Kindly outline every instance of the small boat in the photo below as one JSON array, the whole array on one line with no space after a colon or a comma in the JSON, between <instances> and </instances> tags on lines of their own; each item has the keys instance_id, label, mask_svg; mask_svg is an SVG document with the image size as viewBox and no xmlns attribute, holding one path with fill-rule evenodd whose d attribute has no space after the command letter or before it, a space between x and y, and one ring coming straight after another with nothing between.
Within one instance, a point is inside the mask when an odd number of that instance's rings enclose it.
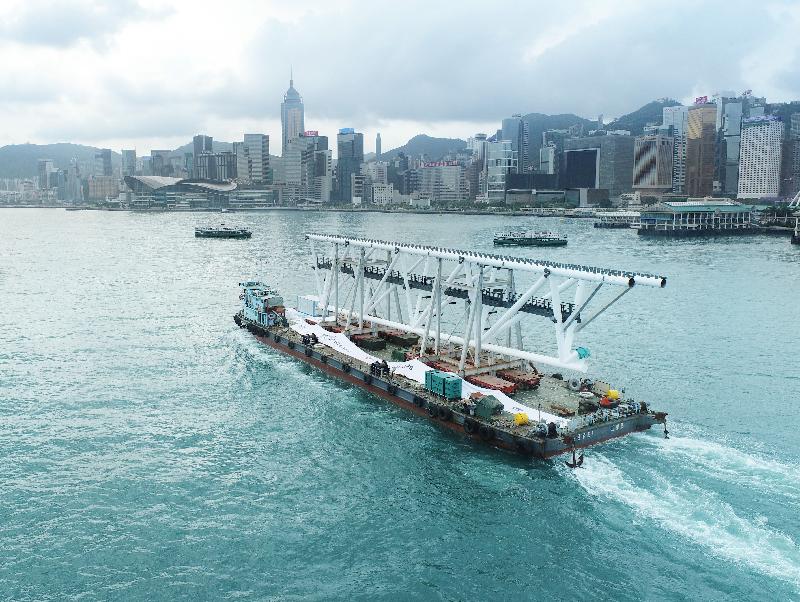
<instances>
[{"instance_id":1,"label":"small boat","mask_svg":"<svg viewBox=\"0 0 800 602\"><path fill-rule=\"evenodd\" d=\"M222 238L245 239L249 239L252 235L252 231L242 228L235 228L227 227L223 224L219 227L195 228L195 237L206 238Z\"/></svg>"},{"instance_id":2,"label":"small boat","mask_svg":"<svg viewBox=\"0 0 800 602\"><path fill-rule=\"evenodd\" d=\"M545 231L541 232L512 232L499 234L494 237L494 245L517 246L563 246L567 245L567 236Z\"/></svg>"}]
</instances>

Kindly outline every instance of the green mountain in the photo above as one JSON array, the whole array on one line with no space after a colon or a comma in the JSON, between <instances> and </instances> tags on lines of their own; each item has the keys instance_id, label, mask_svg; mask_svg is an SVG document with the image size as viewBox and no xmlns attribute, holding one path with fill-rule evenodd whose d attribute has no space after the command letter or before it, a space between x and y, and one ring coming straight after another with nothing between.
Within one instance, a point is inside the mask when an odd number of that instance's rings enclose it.
<instances>
[{"instance_id":1,"label":"green mountain","mask_svg":"<svg viewBox=\"0 0 800 602\"><path fill-rule=\"evenodd\" d=\"M610 130L629 130L632 135L641 135L645 126L649 124L658 124L662 123L662 108L667 107L680 105L681 103L672 99L665 98L653 101L630 113L619 117L605 127Z\"/></svg>"},{"instance_id":2,"label":"green mountain","mask_svg":"<svg viewBox=\"0 0 800 602\"><path fill-rule=\"evenodd\" d=\"M48 159L52 160L56 168L65 169L69 167L70 161L74 158L83 164L93 163L95 155L100 149L94 147L69 143L45 144L47 145L27 144L7 145L0 148L0 178L32 178L38 175L38 159ZM112 164L118 165L121 159L120 154L112 152Z\"/></svg>"},{"instance_id":3,"label":"green mountain","mask_svg":"<svg viewBox=\"0 0 800 602\"><path fill-rule=\"evenodd\" d=\"M429 161L433 161L438 160L449 154L454 153L466 148L466 141L460 139L440 138L433 137L423 134L419 134L410 139L405 145L382 153L382 158L387 159L393 157L402 152L411 157L415 157L421 155L425 155Z\"/></svg>"}]
</instances>

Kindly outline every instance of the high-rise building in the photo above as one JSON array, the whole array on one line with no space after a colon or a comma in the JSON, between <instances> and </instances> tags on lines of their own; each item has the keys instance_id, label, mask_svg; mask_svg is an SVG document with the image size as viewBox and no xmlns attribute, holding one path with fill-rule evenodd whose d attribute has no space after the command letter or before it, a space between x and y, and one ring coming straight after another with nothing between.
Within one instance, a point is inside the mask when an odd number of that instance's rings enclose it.
<instances>
[{"instance_id":1,"label":"high-rise building","mask_svg":"<svg viewBox=\"0 0 800 602\"><path fill-rule=\"evenodd\" d=\"M194 158L196 172L195 179L217 181L222 181L235 179L237 175L237 168L236 155L230 151L216 152L203 152Z\"/></svg>"},{"instance_id":2,"label":"high-rise building","mask_svg":"<svg viewBox=\"0 0 800 602\"><path fill-rule=\"evenodd\" d=\"M49 183L50 173L55 170L53 161L48 159L40 159L38 162L38 181L40 190L45 190L49 189Z\"/></svg>"},{"instance_id":3,"label":"high-rise building","mask_svg":"<svg viewBox=\"0 0 800 602\"><path fill-rule=\"evenodd\" d=\"M155 176L172 176L172 166L170 160L171 151L167 150L151 150L151 160L150 164L152 173Z\"/></svg>"},{"instance_id":4,"label":"high-rise building","mask_svg":"<svg viewBox=\"0 0 800 602\"><path fill-rule=\"evenodd\" d=\"M743 100L724 93L715 96L717 111L716 125L717 133L715 163L714 192L720 194L736 194L738 186L738 173L740 146L741 125L743 116Z\"/></svg>"},{"instance_id":5,"label":"high-rise building","mask_svg":"<svg viewBox=\"0 0 800 602\"><path fill-rule=\"evenodd\" d=\"M712 103L702 103L688 108L686 144L686 179L685 192L691 197L700 197L711 196L714 190L716 132L716 106Z\"/></svg>"},{"instance_id":6,"label":"high-rise building","mask_svg":"<svg viewBox=\"0 0 800 602\"><path fill-rule=\"evenodd\" d=\"M289 140L299 137L305 130L304 123L304 105L301 97L293 85L293 78L290 77L290 85L284 96L284 100L281 106L282 142L282 153L285 153L287 146Z\"/></svg>"},{"instance_id":7,"label":"high-rise building","mask_svg":"<svg viewBox=\"0 0 800 602\"><path fill-rule=\"evenodd\" d=\"M755 117L746 119L742 122L738 191L739 198L749 198L778 197L780 188L780 177L783 124L777 117Z\"/></svg>"},{"instance_id":8,"label":"high-rise building","mask_svg":"<svg viewBox=\"0 0 800 602\"><path fill-rule=\"evenodd\" d=\"M566 189L585 188L594 188L608 191L608 196L614 198L631 191L633 184L634 139L631 135L608 134L576 138L564 139L563 172L559 185Z\"/></svg>"},{"instance_id":9,"label":"high-rise building","mask_svg":"<svg viewBox=\"0 0 800 602\"><path fill-rule=\"evenodd\" d=\"M377 184L388 184L388 163L381 161L375 161L373 162L362 164L361 172L369 177L372 183Z\"/></svg>"},{"instance_id":10,"label":"high-rise building","mask_svg":"<svg viewBox=\"0 0 800 602\"><path fill-rule=\"evenodd\" d=\"M246 179L250 183L256 185L263 185L270 184L269 179L269 136L264 134L245 134L242 146L243 153L247 155L246 173L242 173L240 167L242 165L239 160L237 164L237 174L239 178Z\"/></svg>"},{"instance_id":11,"label":"high-rise building","mask_svg":"<svg viewBox=\"0 0 800 602\"><path fill-rule=\"evenodd\" d=\"M360 175L360 167L364 160L363 145L363 134L355 132L352 128L341 128L337 136L337 166L338 200L345 202L350 202L353 196L351 175Z\"/></svg>"},{"instance_id":12,"label":"high-rise building","mask_svg":"<svg viewBox=\"0 0 800 602\"><path fill-rule=\"evenodd\" d=\"M99 176L109 176L113 175L112 154L110 149L101 149L99 152L95 153L94 162L94 175Z\"/></svg>"},{"instance_id":13,"label":"high-rise building","mask_svg":"<svg viewBox=\"0 0 800 602\"><path fill-rule=\"evenodd\" d=\"M376 156L376 160L380 160L381 158L381 137L380 133L376 133L376 150L375 152Z\"/></svg>"},{"instance_id":14,"label":"high-rise building","mask_svg":"<svg viewBox=\"0 0 800 602\"><path fill-rule=\"evenodd\" d=\"M456 161L425 162L420 169L420 192L429 195L432 201L448 203L464 201L468 198L469 188L465 174L464 167Z\"/></svg>"},{"instance_id":15,"label":"high-rise building","mask_svg":"<svg viewBox=\"0 0 800 602\"><path fill-rule=\"evenodd\" d=\"M788 131L785 126L786 144L784 161L786 166L782 178L784 186L783 194L792 199L800 189L800 113L792 113L789 118Z\"/></svg>"},{"instance_id":16,"label":"high-rise building","mask_svg":"<svg viewBox=\"0 0 800 602\"><path fill-rule=\"evenodd\" d=\"M673 183L672 188L673 192L680 194L685 192L686 164L686 133L688 126L688 107L679 105L678 106L664 107L662 111L663 119L662 123L664 128L670 128L673 136Z\"/></svg>"},{"instance_id":17,"label":"high-rise building","mask_svg":"<svg viewBox=\"0 0 800 602\"><path fill-rule=\"evenodd\" d=\"M122 150L122 176L132 176L136 175L136 167L137 159L136 150Z\"/></svg>"},{"instance_id":18,"label":"high-rise building","mask_svg":"<svg viewBox=\"0 0 800 602\"><path fill-rule=\"evenodd\" d=\"M528 122L523 120L521 115L517 114L502 120L501 129L501 139L511 141L512 145L512 149L517 155L517 164L516 171L520 173L527 171L530 163L529 152L529 126Z\"/></svg>"},{"instance_id":19,"label":"high-rise building","mask_svg":"<svg viewBox=\"0 0 800 602\"><path fill-rule=\"evenodd\" d=\"M203 152L213 152L213 137L199 134L193 137L193 165L191 177L194 178L198 178L197 171L197 159Z\"/></svg>"},{"instance_id":20,"label":"high-rise building","mask_svg":"<svg viewBox=\"0 0 800 602\"><path fill-rule=\"evenodd\" d=\"M505 201L507 175L517 173L517 156L512 146L512 140L504 140L496 142L486 142L486 161L485 174L483 180L485 188L484 192L488 201Z\"/></svg>"},{"instance_id":21,"label":"high-rise building","mask_svg":"<svg viewBox=\"0 0 800 602\"><path fill-rule=\"evenodd\" d=\"M633 189L644 194L650 193L659 195L672 190L673 180L672 168L673 164L673 140L671 136L658 135L636 136L634 147Z\"/></svg>"}]
</instances>

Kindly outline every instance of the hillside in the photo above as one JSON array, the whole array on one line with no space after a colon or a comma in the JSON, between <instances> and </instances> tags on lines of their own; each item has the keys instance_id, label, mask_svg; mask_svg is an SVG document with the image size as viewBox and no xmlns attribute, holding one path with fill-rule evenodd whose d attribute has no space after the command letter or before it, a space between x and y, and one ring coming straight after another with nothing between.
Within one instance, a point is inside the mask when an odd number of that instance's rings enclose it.
<instances>
[{"instance_id":1,"label":"hillside","mask_svg":"<svg viewBox=\"0 0 800 602\"><path fill-rule=\"evenodd\" d=\"M95 154L99 149L95 147L69 143L45 144L47 145L28 144L8 145L0 148L0 178L32 178L37 176L38 159L52 159L56 168L67 169L71 159L75 158L82 163L90 163L94 161ZM112 153L112 163L116 166L120 161L120 153Z\"/></svg>"},{"instance_id":2,"label":"hillside","mask_svg":"<svg viewBox=\"0 0 800 602\"><path fill-rule=\"evenodd\" d=\"M466 141L460 139L440 138L433 137L423 134L419 134L410 139L405 145L382 153L382 158L387 159L394 156L402 152L411 157L415 157L421 155L426 155L427 159L433 161L438 160L447 155L466 148Z\"/></svg>"},{"instance_id":3,"label":"hillside","mask_svg":"<svg viewBox=\"0 0 800 602\"><path fill-rule=\"evenodd\" d=\"M619 117L605 127L610 130L629 130L632 135L642 135L644 126L653 123L662 124L663 108L667 107L680 105L681 103L672 99L662 99L653 101L630 113Z\"/></svg>"}]
</instances>

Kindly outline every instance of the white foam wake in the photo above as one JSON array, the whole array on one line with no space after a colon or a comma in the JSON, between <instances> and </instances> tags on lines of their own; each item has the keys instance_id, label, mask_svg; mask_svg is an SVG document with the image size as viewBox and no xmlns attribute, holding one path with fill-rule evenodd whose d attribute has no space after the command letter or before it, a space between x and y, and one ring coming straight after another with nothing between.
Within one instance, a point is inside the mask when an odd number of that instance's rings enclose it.
<instances>
[{"instance_id":1,"label":"white foam wake","mask_svg":"<svg viewBox=\"0 0 800 602\"><path fill-rule=\"evenodd\" d=\"M708 440L674 436L669 439L646 437L641 440L659 447L658 454L666 457L675 456L682 463L688 462L704 470L713 476L719 476L735 483L786 494L800 504L800 468L751 453L746 453L731 447Z\"/></svg>"},{"instance_id":2,"label":"white foam wake","mask_svg":"<svg viewBox=\"0 0 800 602\"><path fill-rule=\"evenodd\" d=\"M574 470L575 477L589 494L611 499L629 506L639 515L655 521L663 527L709 549L711 553L725 559L749 566L766 575L784 580L800 588L800 549L795 541L787 534L770 529L760 522L755 523L736 514L733 508L713 493L688 483L672 484L662 477L656 477L656 487L645 489L636 485L625 477L620 469L602 455L595 453L588 458L583 469Z\"/></svg>"}]
</instances>

